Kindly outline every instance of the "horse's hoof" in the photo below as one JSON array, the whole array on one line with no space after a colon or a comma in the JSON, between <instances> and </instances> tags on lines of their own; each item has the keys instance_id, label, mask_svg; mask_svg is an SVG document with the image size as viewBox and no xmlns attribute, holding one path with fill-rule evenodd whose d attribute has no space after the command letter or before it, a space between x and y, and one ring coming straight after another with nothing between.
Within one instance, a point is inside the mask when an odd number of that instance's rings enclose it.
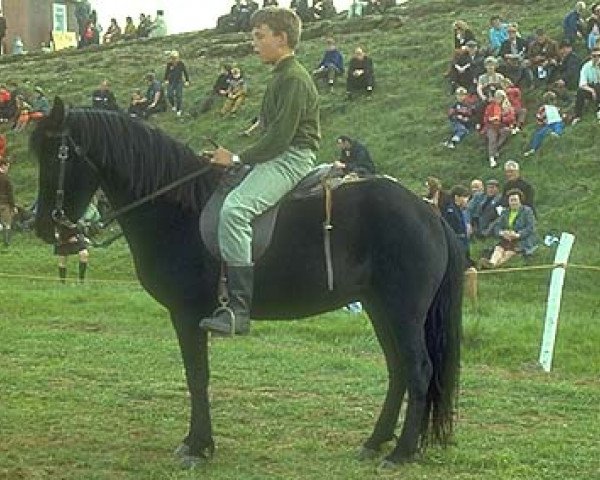
<instances>
[{"instance_id":1,"label":"horse's hoof","mask_svg":"<svg viewBox=\"0 0 600 480\"><path fill-rule=\"evenodd\" d=\"M388 472L394 470L396 470L399 466L399 464L392 461L388 459L384 459L379 465L377 469L380 472Z\"/></svg>"},{"instance_id":2,"label":"horse's hoof","mask_svg":"<svg viewBox=\"0 0 600 480\"><path fill-rule=\"evenodd\" d=\"M381 452L377 449L370 448L365 446L363 446L358 450L357 455L357 459L360 461L366 461L374 459L378 457L380 453Z\"/></svg>"},{"instance_id":3,"label":"horse's hoof","mask_svg":"<svg viewBox=\"0 0 600 480\"><path fill-rule=\"evenodd\" d=\"M205 457L188 455L180 456L179 462L182 468L187 469L193 469L199 466L207 463L207 458Z\"/></svg>"},{"instance_id":4,"label":"horse's hoof","mask_svg":"<svg viewBox=\"0 0 600 480\"><path fill-rule=\"evenodd\" d=\"M181 458L186 457L184 456L189 456L190 450L189 446L187 444L183 443L177 447L173 452L174 456Z\"/></svg>"}]
</instances>

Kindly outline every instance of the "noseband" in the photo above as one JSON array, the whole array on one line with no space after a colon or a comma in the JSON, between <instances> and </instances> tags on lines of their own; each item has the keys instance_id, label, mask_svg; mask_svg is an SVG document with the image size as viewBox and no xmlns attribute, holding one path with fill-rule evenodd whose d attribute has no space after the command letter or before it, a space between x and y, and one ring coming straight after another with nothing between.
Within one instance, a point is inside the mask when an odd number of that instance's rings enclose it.
<instances>
[{"instance_id":1,"label":"noseband","mask_svg":"<svg viewBox=\"0 0 600 480\"><path fill-rule=\"evenodd\" d=\"M71 221L66 214L64 210L64 186L66 167L67 161L69 157L69 149L72 147L77 157L83 159L95 172L99 172L97 168L87 156L79 145L78 146L68 132L64 132L60 134L61 143L58 150L57 157L59 168L58 180L55 198L55 206L51 213L51 217L55 226L55 236L58 240L58 227L62 227L71 230L78 229L78 223Z\"/></svg>"}]
</instances>

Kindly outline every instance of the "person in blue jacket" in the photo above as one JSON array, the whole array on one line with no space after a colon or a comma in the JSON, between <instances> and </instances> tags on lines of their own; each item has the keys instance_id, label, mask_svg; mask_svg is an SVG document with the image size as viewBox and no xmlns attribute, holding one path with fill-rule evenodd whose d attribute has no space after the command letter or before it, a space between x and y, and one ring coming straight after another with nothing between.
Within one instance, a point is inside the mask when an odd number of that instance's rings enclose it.
<instances>
[{"instance_id":1,"label":"person in blue jacket","mask_svg":"<svg viewBox=\"0 0 600 480\"><path fill-rule=\"evenodd\" d=\"M327 46L322 59L317 68L313 72L313 76L317 81L326 82L330 92L332 92L335 84L336 78L344 73L344 61L342 53L337 48L333 38L327 38Z\"/></svg>"}]
</instances>

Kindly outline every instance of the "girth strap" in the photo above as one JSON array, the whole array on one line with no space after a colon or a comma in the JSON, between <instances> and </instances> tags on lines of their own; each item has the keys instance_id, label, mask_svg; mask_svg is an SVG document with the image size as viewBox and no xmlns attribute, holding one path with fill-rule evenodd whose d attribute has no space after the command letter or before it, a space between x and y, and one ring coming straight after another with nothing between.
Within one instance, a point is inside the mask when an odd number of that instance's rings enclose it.
<instances>
[{"instance_id":1,"label":"girth strap","mask_svg":"<svg viewBox=\"0 0 600 480\"><path fill-rule=\"evenodd\" d=\"M323 230L324 250L328 290L333 291L334 284L331 248L331 231L333 227L331 223L332 201L332 186L329 178L325 177L322 181L322 185L324 190L324 195L325 219L323 223Z\"/></svg>"}]
</instances>

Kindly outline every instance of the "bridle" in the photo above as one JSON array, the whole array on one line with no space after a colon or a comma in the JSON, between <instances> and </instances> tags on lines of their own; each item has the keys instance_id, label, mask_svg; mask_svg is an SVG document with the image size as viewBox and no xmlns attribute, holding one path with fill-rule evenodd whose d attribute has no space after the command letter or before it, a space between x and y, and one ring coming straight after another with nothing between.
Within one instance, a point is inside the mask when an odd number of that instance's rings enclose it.
<instances>
[{"instance_id":1,"label":"bridle","mask_svg":"<svg viewBox=\"0 0 600 480\"><path fill-rule=\"evenodd\" d=\"M54 208L51 213L51 217L54 224L55 236L58 241L60 227L70 230L80 230L81 224L70 220L64 210L64 186L66 169L70 148L74 151L78 158L83 160L96 174L100 173L97 167L87 154L74 140L68 131L64 131L57 135L61 139L57 154L59 169ZM202 167L162 187L157 190L118 209L108 214L98 225L100 229L104 229L120 216L196 178L213 168L212 164L207 161ZM120 233L104 243L109 245L123 234ZM204 139L217 149L218 144L210 138ZM199 157L206 161L211 159L208 154L204 153Z\"/></svg>"}]
</instances>

